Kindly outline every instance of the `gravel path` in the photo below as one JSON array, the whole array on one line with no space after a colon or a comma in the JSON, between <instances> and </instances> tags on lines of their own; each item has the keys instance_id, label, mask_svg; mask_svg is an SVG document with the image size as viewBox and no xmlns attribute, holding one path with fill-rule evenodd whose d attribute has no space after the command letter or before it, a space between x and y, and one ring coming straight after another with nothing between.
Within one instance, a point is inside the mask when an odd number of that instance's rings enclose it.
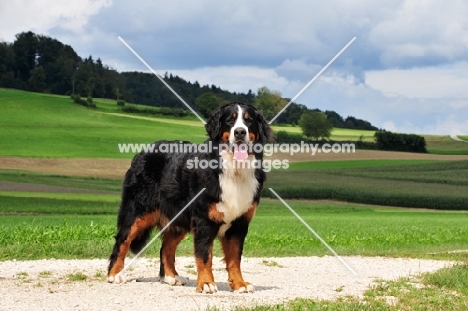
<instances>
[{"instance_id":1,"label":"gravel path","mask_svg":"<svg viewBox=\"0 0 468 311\"><path fill-rule=\"evenodd\" d=\"M105 280L106 260L101 259L87 260L59 260L13 261L0 262L0 310L165 310L204 310L209 306L215 306L222 310L228 310L236 306L250 306L266 304L282 303L298 297L321 299L331 299L348 295L360 295L377 279L391 280L400 277L432 271L451 265L448 261L371 257L342 257L357 271L358 276L352 275L334 256L319 257L255 258L243 258L243 270L244 278L255 286L256 292L247 294L231 293L225 282L227 276L221 258L213 258L213 268L219 291L214 294L195 294L196 277L193 258L187 257L177 258L176 265L180 275L190 278L188 285L175 287L160 283L157 274L159 270L159 259L139 258L125 274L129 282L120 285L108 284ZM88 276L85 280L72 280L70 274L80 274Z\"/></svg>"}]
</instances>

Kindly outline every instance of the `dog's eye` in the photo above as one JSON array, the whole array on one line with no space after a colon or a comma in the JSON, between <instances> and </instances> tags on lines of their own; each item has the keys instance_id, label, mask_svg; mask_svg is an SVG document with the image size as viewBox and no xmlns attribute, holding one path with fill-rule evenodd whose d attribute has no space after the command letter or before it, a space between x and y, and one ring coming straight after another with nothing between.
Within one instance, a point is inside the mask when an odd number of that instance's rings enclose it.
<instances>
[{"instance_id":1,"label":"dog's eye","mask_svg":"<svg viewBox=\"0 0 468 311\"><path fill-rule=\"evenodd\" d=\"M234 124L235 120L232 116L230 117L228 117L226 121L227 124Z\"/></svg>"}]
</instances>

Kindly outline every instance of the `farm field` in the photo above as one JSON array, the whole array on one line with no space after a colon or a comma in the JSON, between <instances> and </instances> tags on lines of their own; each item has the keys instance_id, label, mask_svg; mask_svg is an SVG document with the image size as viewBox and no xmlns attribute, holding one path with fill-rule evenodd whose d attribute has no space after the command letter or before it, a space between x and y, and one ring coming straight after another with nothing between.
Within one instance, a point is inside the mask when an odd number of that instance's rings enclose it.
<instances>
[{"instance_id":1,"label":"farm field","mask_svg":"<svg viewBox=\"0 0 468 311\"><path fill-rule=\"evenodd\" d=\"M395 165L386 161L376 161L372 166L366 165L358 167L354 161L332 163L337 167L331 167L332 162L328 162L329 168L320 168L319 162L299 163L292 163L287 170L281 169L272 171L268 178L268 187L274 188L278 193L286 198L319 199L329 199L360 203L410 207L455 210L466 210L468 205L468 161L441 161L435 162L409 161L404 164ZM264 190L265 195L272 196L268 192Z\"/></svg>"},{"instance_id":2,"label":"farm field","mask_svg":"<svg viewBox=\"0 0 468 311\"><path fill-rule=\"evenodd\" d=\"M289 169L269 172L261 204L250 228L244 251L245 257L261 257L322 256L331 254L267 188L272 187L328 243L341 255L400 257L467 261L468 251L468 143L454 141L448 136L426 136L429 154L358 150L353 154L316 154L276 155L266 159L288 159ZM161 139L203 141L206 135L201 123L195 118L167 118L130 114L119 111L114 101L95 99L98 108L94 110L76 105L67 97L0 89L0 99L3 108L0 119L0 263L9 260L107 258L113 245L122 178L134 153L120 153L118 143L149 143ZM317 303L332 310L360 309L369 304L374 308L383 306L376 297L396 295L419 304L425 303L427 293L456 310L463 302L445 302L446 292L457 291L461 300L467 297L466 284L456 278L468 275L465 264L413 279L386 281L364 293L363 300L349 298L331 302L298 299L287 305L261 306L252 310L291 310L314 309ZM333 129L332 140L373 140L373 131ZM192 256L192 240L189 235L180 245L178 256ZM160 241L156 240L143 256L155 259L159 256ZM413 291L406 286L412 282L428 284L428 289ZM300 133L299 127L273 127L277 129ZM215 256L221 256L219 245L215 243ZM276 265L268 260L264 265Z\"/></svg>"}]
</instances>

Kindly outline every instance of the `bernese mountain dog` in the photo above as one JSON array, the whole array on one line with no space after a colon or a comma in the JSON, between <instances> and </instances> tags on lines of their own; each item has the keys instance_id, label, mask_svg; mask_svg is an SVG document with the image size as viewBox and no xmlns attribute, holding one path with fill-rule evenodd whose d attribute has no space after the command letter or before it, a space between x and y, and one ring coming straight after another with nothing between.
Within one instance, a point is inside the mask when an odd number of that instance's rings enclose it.
<instances>
[{"instance_id":1,"label":"bernese mountain dog","mask_svg":"<svg viewBox=\"0 0 468 311\"><path fill-rule=\"evenodd\" d=\"M210 116L205 126L210 138L199 146L186 142L160 141L155 143L153 152L141 152L135 156L123 182L122 199L118 215L116 241L109 259L108 274L108 281L112 283L126 282L121 273L126 255L129 250L137 254L144 246L154 228L162 229L172 220L174 221L161 233L162 243L160 251L160 269L159 274L162 281L171 285L184 285L189 280L178 275L175 266L176 248L188 233L193 233L195 260L198 274L196 292L213 293L218 290L212 272L212 253L213 243L216 237L220 240L228 275L228 283L233 290L239 292L254 292L254 287L243 279L240 266L244 243L248 228L258 206L265 176L262 164L264 144L271 140L272 132L267 122L259 111L253 106L240 103L231 103L220 107ZM173 151L170 147L199 147L193 152ZM204 187L205 189L178 218L173 219ZM159 152L163 150L172 152Z\"/></svg>"}]
</instances>

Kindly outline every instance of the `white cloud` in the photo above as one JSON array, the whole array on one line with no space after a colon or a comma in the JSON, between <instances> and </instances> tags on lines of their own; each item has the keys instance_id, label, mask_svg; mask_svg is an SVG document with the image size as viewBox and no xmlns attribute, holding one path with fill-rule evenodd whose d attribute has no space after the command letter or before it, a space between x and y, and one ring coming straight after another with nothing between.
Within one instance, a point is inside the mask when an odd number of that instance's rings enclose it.
<instances>
[{"instance_id":1,"label":"white cloud","mask_svg":"<svg viewBox=\"0 0 468 311\"><path fill-rule=\"evenodd\" d=\"M284 88L289 83L285 78L278 75L274 69L262 68L251 66L221 66L219 67L207 67L197 68L193 70L157 70L158 73L162 75L166 71L176 74L192 82L198 81L199 85L211 85L213 84L227 90L246 93L250 88L255 94L259 87L266 86L273 90L279 90Z\"/></svg>"},{"instance_id":2,"label":"white cloud","mask_svg":"<svg viewBox=\"0 0 468 311\"><path fill-rule=\"evenodd\" d=\"M398 129L397 128L394 123L394 122L390 120L388 121L383 122L382 127L382 128L387 130L390 131L394 132Z\"/></svg>"},{"instance_id":3,"label":"white cloud","mask_svg":"<svg viewBox=\"0 0 468 311\"><path fill-rule=\"evenodd\" d=\"M464 98L468 100L468 94L466 90L468 83L468 62L460 62L444 66L406 69L401 70L396 69L367 71L365 75L367 84L381 91L387 96L403 96L411 98Z\"/></svg>"},{"instance_id":4,"label":"white cloud","mask_svg":"<svg viewBox=\"0 0 468 311\"><path fill-rule=\"evenodd\" d=\"M8 42L13 42L16 34L25 31L32 31L41 34L47 34L49 30L56 27L74 32L80 32L87 23L90 16L98 13L101 8L111 5L112 0L85 0L81 1L27 0L10 1L6 5L6 1L2 1L0 12L0 38Z\"/></svg>"},{"instance_id":5,"label":"white cloud","mask_svg":"<svg viewBox=\"0 0 468 311\"><path fill-rule=\"evenodd\" d=\"M445 2L435 0L427 1L420 1L406 0L399 8L390 11L390 15L375 24L369 35L369 42L381 51L380 60L386 66L402 67L413 66L417 63L426 64L430 62L437 63L451 61L458 59L466 59L468 42L468 20L465 15L468 10L468 2L461 0Z\"/></svg>"}]
</instances>

